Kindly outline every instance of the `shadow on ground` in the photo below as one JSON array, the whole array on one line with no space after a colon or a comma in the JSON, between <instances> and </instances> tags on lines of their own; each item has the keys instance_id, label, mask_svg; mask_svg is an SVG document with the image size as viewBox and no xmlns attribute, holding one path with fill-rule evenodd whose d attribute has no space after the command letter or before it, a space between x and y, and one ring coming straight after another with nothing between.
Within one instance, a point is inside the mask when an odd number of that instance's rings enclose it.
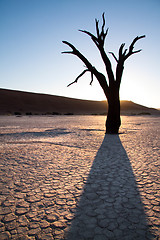
<instances>
[{"instance_id":1,"label":"shadow on ground","mask_svg":"<svg viewBox=\"0 0 160 240\"><path fill-rule=\"evenodd\" d=\"M50 129L42 131L44 132L40 131L39 132L33 131L31 132L27 131L29 132L24 132L8 133L0 134L0 137L2 137L6 136L18 138L27 137L29 138L32 137L36 138L41 137L55 137L59 135L71 134L69 133L72 133L66 130L68 129L60 128L56 128L54 129Z\"/></svg>"},{"instance_id":2,"label":"shadow on ground","mask_svg":"<svg viewBox=\"0 0 160 240\"><path fill-rule=\"evenodd\" d=\"M114 240L130 240L134 239L139 240L153 239L148 226L141 199L137 186L135 178L130 161L122 144L118 135L106 135L100 148L95 158L77 208L69 231L66 238L68 240L79 240L88 239L101 240L105 239Z\"/></svg>"}]
</instances>

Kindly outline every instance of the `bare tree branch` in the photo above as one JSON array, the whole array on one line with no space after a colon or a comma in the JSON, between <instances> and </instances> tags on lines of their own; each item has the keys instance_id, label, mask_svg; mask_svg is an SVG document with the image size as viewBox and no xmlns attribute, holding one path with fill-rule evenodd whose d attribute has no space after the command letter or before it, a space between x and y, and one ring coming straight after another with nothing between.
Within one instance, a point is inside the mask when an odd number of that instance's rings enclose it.
<instances>
[{"instance_id":1,"label":"bare tree branch","mask_svg":"<svg viewBox=\"0 0 160 240\"><path fill-rule=\"evenodd\" d=\"M72 84L77 83L79 78L83 76L87 71L90 71L87 69L85 70L75 79L76 80L71 83L66 86L68 87L72 85Z\"/></svg>"},{"instance_id":2,"label":"bare tree branch","mask_svg":"<svg viewBox=\"0 0 160 240\"><path fill-rule=\"evenodd\" d=\"M101 56L106 68L106 70L108 77L109 81L109 85L112 85L114 82L114 75L112 69L111 63L104 49L104 43L106 36L108 32L108 28L105 33L104 31L105 23L105 21L104 12L102 16L103 20L103 23L101 33L99 31L99 22L96 18L95 22L96 20L96 29L97 37L91 33L87 31L83 30L79 30L82 32L90 36L93 41L97 47L100 52Z\"/></svg>"},{"instance_id":3,"label":"bare tree branch","mask_svg":"<svg viewBox=\"0 0 160 240\"><path fill-rule=\"evenodd\" d=\"M90 85L92 85L93 81L93 73L91 71L91 80Z\"/></svg>"},{"instance_id":4,"label":"bare tree branch","mask_svg":"<svg viewBox=\"0 0 160 240\"><path fill-rule=\"evenodd\" d=\"M93 81L92 75L93 76L94 74L107 97L108 95L109 89L106 79L104 75L98 71L97 70L95 67L93 67L89 61L70 43L66 41L61 41L65 44L72 48L73 51L72 52L68 52L75 55L84 63L87 68L87 70L91 72L92 73L91 80L91 85ZM79 78L80 77L87 71L86 70L82 72L82 75L81 74L77 77ZM76 79L73 83L74 83L78 80ZM65 53L69 53L67 52L62 52Z\"/></svg>"},{"instance_id":5,"label":"bare tree branch","mask_svg":"<svg viewBox=\"0 0 160 240\"><path fill-rule=\"evenodd\" d=\"M64 52L60 52L63 54L73 54L73 51L62 51Z\"/></svg>"},{"instance_id":6,"label":"bare tree branch","mask_svg":"<svg viewBox=\"0 0 160 240\"><path fill-rule=\"evenodd\" d=\"M105 19L104 14L105 14L104 11L102 15L103 23L102 28L102 32L104 32L105 23Z\"/></svg>"},{"instance_id":7,"label":"bare tree branch","mask_svg":"<svg viewBox=\"0 0 160 240\"><path fill-rule=\"evenodd\" d=\"M98 39L91 33L85 30L78 30L81 32L86 34L90 36L93 41L96 45L98 48Z\"/></svg>"},{"instance_id":8,"label":"bare tree branch","mask_svg":"<svg viewBox=\"0 0 160 240\"><path fill-rule=\"evenodd\" d=\"M139 37L138 36L134 39L129 47L129 51L128 52L125 56L125 60L130 56L135 53L137 53L141 51L141 49L136 51L133 51L135 43L139 40L145 37L145 35L143 35Z\"/></svg>"},{"instance_id":9,"label":"bare tree branch","mask_svg":"<svg viewBox=\"0 0 160 240\"><path fill-rule=\"evenodd\" d=\"M118 59L117 58L113 52L109 52L114 58L118 64Z\"/></svg>"},{"instance_id":10,"label":"bare tree branch","mask_svg":"<svg viewBox=\"0 0 160 240\"><path fill-rule=\"evenodd\" d=\"M64 53L70 53L75 54L75 53L77 50L72 44L66 41L62 41L62 42L70 47L72 47L70 48L74 51L70 52L61 52Z\"/></svg>"},{"instance_id":11,"label":"bare tree branch","mask_svg":"<svg viewBox=\"0 0 160 240\"><path fill-rule=\"evenodd\" d=\"M125 43L122 43L119 49L119 61L123 58L124 54L123 56L123 49L125 45Z\"/></svg>"},{"instance_id":12,"label":"bare tree branch","mask_svg":"<svg viewBox=\"0 0 160 240\"><path fill-rule=\"evenodd\" d=\"M99 34L99 22L96 18L95 20L96 24L96 29L97 37L98 39L100 35Z\"/></svg>"},{"instance_id":13,"label":"bare tree branch","mask_svg":"<svg viewBox=\"0 0 160 240\"><path fill-rule=\"evenodd\" d=\"M122 76L124 67L124 63L127 58L133 54L138 53L142 50L141 49L139 50L133 51L135 43L140 39L145 37L145 35L139 37L138 36L134 39L129 47L128 53L126 54L127 50L126 48L123 53L123 50L123 49L125 45L125 43L121 44L120 48L119 49L119 58L117 62L116 75L116 81L119 87L120 85Z\"/></svg>"},{"instance_id":14,"label":"bare tree branch","mask_svg":"<svg viewBox=\"0 0 160 240\"><path fill-rule=\"evenodd\" d=\"M108 27L105 33L104 31L105 23L105 21L104 12L102 15L103 23L101 32L100 37L101 40L104 46L104 44L105 38L108 32Z\"/></svg>"},{"instance_id":15,"label":"bare tree branch","mask_svg":"<svg viewBox=\"0 0 160 240\"><path fill-rule=\"evenodd\" d=\"M96 45L98 47L102 46L100 45L104 46L104 44L105 38L108 32L108 27L105 33L104 29L105 25L105 21L104 12L102 16L103 20L103 23L101 33L99 30L99 21L96 19L95 18L96 24L96 31L97 37L91 33L85 30L78 30L80 31L87 34L88 35L89 35Z\"/></svg>"},{"instance_id":16,"label":"bare tree branch","mask_svg":"<svg viewBox=\"0 0 160 240\"><path fill-rule=\"evenodd\" d=\"M93 70L93 66L92 65L79 51L70 43L66 41L62 41L62 42L72 48L73 51L71 52L61 52L64 53L71 53L75 55L81 59L82 61L91 72Z\"/></svg>"},{"instance_id":17,"label":"bare tree branch","mask_svg":"<svg viewBox=\"0 0 160 240\"><path fill-rule=\"evenodd\" d=\"M123 50L123 49L125 45L125 43L121 44L120 48L119 49L119 57L118 62L122 61L124 64L124 62L127 58L133 54L138 53L142 50L141 49L139 50L133 51L135 43L140 39L145 37L145 35L139 37L138 36L134 39L129 47L128 53L126 54L127 50L126 48L123 53Z\"/></svg>"}]
</instances>

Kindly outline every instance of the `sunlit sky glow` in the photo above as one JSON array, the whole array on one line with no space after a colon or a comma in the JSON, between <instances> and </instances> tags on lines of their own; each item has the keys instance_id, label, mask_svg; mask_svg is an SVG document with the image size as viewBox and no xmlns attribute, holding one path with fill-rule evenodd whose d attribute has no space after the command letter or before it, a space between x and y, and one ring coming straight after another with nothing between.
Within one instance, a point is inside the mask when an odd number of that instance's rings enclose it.
<instances>
[{"instance_id":1,"label":"sunlit sky glow","mask_svg":"<svg viewBox=\"0 0 160 240\"><path fill-rule=\"evenodd\" d=\"M92 86L89 85L90 81L90 74L86 73L77 83L67 88L67 85L75 79L84 69L84 64L75 56L60 53L70 49L62 43L62 40L67 40L76 46L90 61L97 69L105 73L103 63L95 46L89 37L84 34L79 32L78 29L85 29L95 34L95 18L99 19L101 24L101 15L105 11L106 21L106 27L109 27L109 32L107 37L105 46L106 52L112 51L117 55L121 43L126 43L127 48L137 35L146 35L146 38L139 40L135 46L135 50L142 49L143 51L130 57L125 63L125 67L120 92L121 100L130 100L149 107L160 108L160 63L159 59L160 53L160 0L112 0L59 0L0 0L0 88L10 89L50 94L84 99L97 100L104 100L105 97L95 78ZM110 56L109 56L114 66L116 61Z\"/></svg>"}]
</instances>

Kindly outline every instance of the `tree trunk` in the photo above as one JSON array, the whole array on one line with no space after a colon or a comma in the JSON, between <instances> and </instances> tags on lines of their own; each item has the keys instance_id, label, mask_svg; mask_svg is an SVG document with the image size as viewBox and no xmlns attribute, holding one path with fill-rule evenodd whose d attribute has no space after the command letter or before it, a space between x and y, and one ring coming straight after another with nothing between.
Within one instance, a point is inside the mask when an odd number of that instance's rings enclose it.
<instances>
[{"instance_id":1,"label":"tree trunk","mask_svg":"<svg viewBox=\"0 0 160 240\"><path fill-rule=\"evenodd\" d=\"M110 93L108 97L108 111L106 123L106 133L111 134L118 134L121 123L120 112L120 102L119 93L119 89L115 88L117 89L111 89Z\"/></svg>"}]
</instances>

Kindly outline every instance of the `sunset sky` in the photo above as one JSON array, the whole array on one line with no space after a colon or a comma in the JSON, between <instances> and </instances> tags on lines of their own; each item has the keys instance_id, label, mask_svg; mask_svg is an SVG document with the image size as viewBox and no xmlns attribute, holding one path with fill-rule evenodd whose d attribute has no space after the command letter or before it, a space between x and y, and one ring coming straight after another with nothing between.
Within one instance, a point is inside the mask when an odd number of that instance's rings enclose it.
<instances>
[{"instance_id":1,"label":"sunset sky","mask_svg":"<svg viewBox=\"0 0 160 240\"><path fill-rule=\"evenodd\" d=\"M105 12L106 22L106 26L109 30L105 46L106 52L112 51L117 55L119 48L122 43L126 43L127 48L134 38L141 35L146 35L146 38L139 40L135 46L135 50L142 49L140 53L135 54L126 61L120 92L121 100L130 100L148 107L160 108L160 0L75 0L0 0L0 88L10 89L64 96L83 99L98 100L104 100L105 97L95 78L92 86L89 85L90 81L90 74L86 73L77 83L67 88L67 85L73 81L85 69L84 64L75 56L60 53L70 49L62 43L62 39L71 42L80 52L84 54L97 69L105 73L103 63L95 46L90 38L86 35L77 30L82 29L95 33L95 18L99 19L102 23L102 13ZM109 57L113 64L113 70L115 67L115 61L109 54Z\"/></svg>"}]
</instances>

